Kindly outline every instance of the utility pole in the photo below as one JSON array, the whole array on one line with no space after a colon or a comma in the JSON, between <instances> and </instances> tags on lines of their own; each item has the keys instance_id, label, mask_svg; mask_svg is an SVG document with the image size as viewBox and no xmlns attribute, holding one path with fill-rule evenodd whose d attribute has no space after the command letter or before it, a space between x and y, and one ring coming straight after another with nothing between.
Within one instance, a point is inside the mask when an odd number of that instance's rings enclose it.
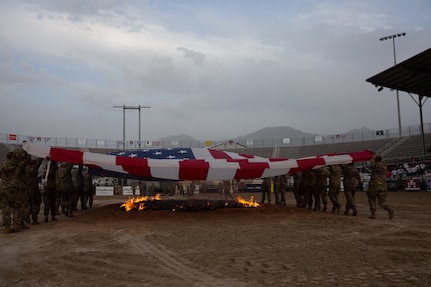
<instances>
[{"instance_id":1,"label":"utility pole","mask_svg":"<svg viewBox=\"0 0 431 287\"><path fill-rule=\"evenodd\" d=\"M125 136L125 114L126 110L131 109L138 110L139 112L139 117L138 121L139 125L138 138L139 141L138 144L140 148L141 140L141 109L146 108L152 108L149 106L140 106L142 105L134 106L129 106L123 105L121 106L112 106L115 108L122 108L123 110L123 149L125 149L125 145L126 141Z\"/></svg>"}]
</instances>

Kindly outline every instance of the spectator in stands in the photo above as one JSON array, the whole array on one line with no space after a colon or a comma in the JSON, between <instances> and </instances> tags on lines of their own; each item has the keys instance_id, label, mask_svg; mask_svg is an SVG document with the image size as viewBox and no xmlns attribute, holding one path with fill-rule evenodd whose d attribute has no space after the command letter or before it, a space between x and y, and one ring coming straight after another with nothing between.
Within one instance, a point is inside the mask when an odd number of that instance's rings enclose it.
<instances>
[{"instance_id":1,"label":"spectator in stands","mask_svg":"<svg viewBox=\"0 0 431 287\"><path fill-rule=\"evenodd\" d=\"M389 218L392 219L394 215L394 211L388 205L386 201L387 194L388 192L386 175L387 167L380 154L375 154L370 162L371 176L370 180L367 194L370 207L371 215L370 219L376 219L376 200L379 205L384 209L388 211Z\"/></svg>"}]
</instances>

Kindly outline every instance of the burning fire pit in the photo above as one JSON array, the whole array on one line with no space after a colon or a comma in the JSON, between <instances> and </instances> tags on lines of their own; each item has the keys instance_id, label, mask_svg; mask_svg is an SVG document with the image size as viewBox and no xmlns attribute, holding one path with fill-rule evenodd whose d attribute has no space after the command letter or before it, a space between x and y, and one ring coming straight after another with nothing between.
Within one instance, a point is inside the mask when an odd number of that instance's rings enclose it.
<instances>
[{"instance_id":1,"label":"burning fire pit","mask_svg":"<svg viewBox=\"0 0 431 287\"><path fill-rule=\"evenodd\" d=\"M248 200L243 199L242 197L238 196L236 201L232 200L215 200L197 199L179 200L173 199L165 200L161 200L160 193L155 196L144 196L136 198L130 198L121 205L121 208L127 211L141 211L160 210L183 211L196 211L213 210L221 208L237 208L252 207L256 208L261 207L259 203L255 201L253 196Z\"/></svg>"}]
</instances>

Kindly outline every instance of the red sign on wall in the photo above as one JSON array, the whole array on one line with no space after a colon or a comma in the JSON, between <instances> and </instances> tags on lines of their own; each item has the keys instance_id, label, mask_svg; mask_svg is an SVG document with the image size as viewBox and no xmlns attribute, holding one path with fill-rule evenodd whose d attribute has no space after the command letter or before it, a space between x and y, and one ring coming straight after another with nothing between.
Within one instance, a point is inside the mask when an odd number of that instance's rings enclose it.
<instances>
[{"instance_id":1,"label":"red sign on wall","mask_svg":"<svg viewBox=\"0 0 431 287\"><path fill-rule=\"evenodd\" d=\"M405 180L405 190L408 191L419 191L420 189L420 183L419 179L408 179L410 180Z\"/></svg>"},{"instance_id":2,"label":"red sign on wall","mask_svg":"<svg viewBox=\"0 0 431 287\"><path fill-rule=\"evenodd\" d=\"M17 135L15 134L9 134L8 137L9 140L12 141L16 141L17 139Z\"/></svg>"}]
</instances>

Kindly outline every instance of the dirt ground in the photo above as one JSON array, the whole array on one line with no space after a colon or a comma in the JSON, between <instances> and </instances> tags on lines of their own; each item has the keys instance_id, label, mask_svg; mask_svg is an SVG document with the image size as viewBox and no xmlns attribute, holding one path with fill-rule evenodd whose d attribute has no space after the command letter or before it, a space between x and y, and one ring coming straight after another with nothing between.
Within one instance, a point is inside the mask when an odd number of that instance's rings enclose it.
<instances>
[{"instance_id":1,"label":"dirt ground","mask_svg":"<svg viewBox=\"0 0 431 287\"><path fill-rule=\"evenodd\" d=\"M431 286L431 192L391 192L387 200L395 210L395 218L391 221L383 209L378 208L376 220L369 219L368 203L364 191L357 194L358 217L295 208L292 194L288 193L288 207L274 205L257 208L218 209L213 211L191 212L156 211L126 212L118 208L127 197L96 197L93 209L75 212L75 217L68 218L61 214L58 221L40 224L18 233L0 234L0 286L215 286ZM223 198L218 194L205 195L194 195L193 198ZM253 194L241 194L247 199ZM340 194L340 200L344 203L344 195ZM256 199L260 201L260 194L255 194Z\"/></svg>"}]
</instances>

